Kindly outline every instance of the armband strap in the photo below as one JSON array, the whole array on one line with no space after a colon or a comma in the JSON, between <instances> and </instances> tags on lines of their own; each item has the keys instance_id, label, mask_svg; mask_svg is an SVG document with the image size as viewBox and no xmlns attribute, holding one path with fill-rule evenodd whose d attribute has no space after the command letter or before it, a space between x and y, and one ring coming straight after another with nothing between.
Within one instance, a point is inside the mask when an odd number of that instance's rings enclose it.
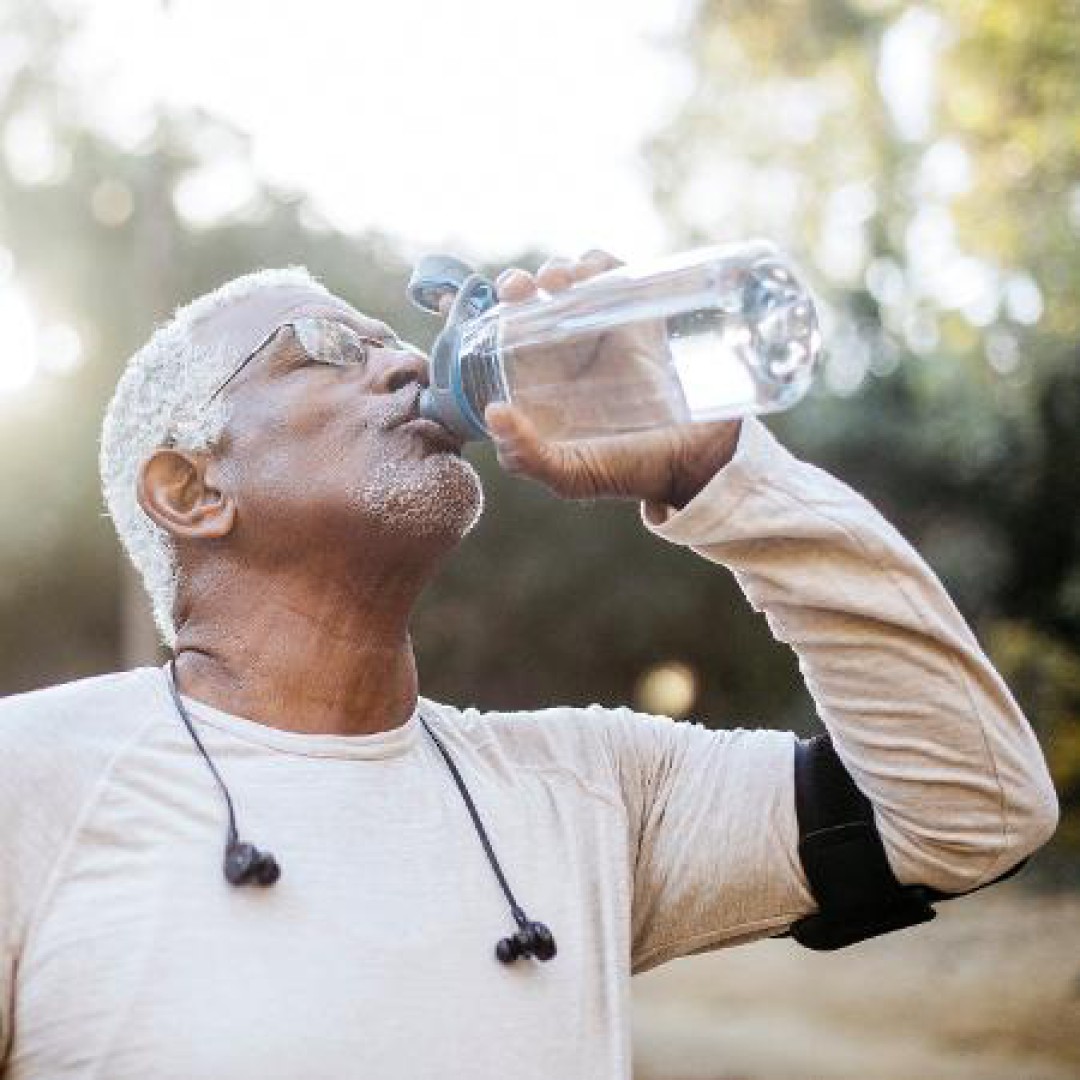
<instances>
[{"instance_id":1,"label":"armband strap","mask_svg":"<svg viewBox=\"0 0 1080 1080\"><path fill-rule=\"evenodd\" d=\"M900 885L891 869L874 818L871 803L858 788L833 748L828 734L796 742L794 778L799 838L798 853L819 911L796 922L784 936L790 936L807 948L824 951L838 949L876 936L929 921L936 916L932 904L959 894L946 894L922 885ZM1022 863L995 880L1000 881L1020 870Z\"/></svg>"}]
</instances>

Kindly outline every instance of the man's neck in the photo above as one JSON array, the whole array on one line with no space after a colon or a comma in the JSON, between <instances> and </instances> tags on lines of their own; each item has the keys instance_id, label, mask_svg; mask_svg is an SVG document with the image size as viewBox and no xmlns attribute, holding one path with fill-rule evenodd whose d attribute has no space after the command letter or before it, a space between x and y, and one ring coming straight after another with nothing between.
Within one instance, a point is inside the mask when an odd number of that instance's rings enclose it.
<instances>
[{"instance_id":1,"label":"man's neck","mask_svg":"<svg viewBox=\"0 0 1080 1080\"><path fill-rule=\"evenodd\" d=\"M283 730L315 734L368 735L397 728L413 714L417 697L417 676L407 621L419 590L415 582L384 575L360 580L323 579L319 585L282 576L259 582L237 582L214 589L213 604L199 603L179 629L176 653L180 692L217 708Z\"/></svg>"}]
</instances>

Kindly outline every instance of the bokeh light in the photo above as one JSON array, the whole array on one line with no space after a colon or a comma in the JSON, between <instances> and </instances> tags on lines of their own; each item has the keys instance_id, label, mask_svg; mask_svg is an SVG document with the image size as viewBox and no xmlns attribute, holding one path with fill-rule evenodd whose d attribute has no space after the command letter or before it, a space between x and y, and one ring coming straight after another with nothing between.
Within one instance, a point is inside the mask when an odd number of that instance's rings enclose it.
<instances>
[{"instance_id":1,"label":"bokeh light","mask_svg":"<svg viewBox=\"0 0 1080 1080\"><path fill-rule=\"evenodd\" d=\"M684 662L673 661L654 665L643 673L638 681L635 694L636 703L642 711L678 719L687 716L693 708L697 695L697 678L692 667Z\"/></svg>"},{"instance_id":2,"label":"bokeh light","mask_svg":"<svg viewBox=\"0 0 1080 1080\"><path fill-rule=\"evenodd\" d=\"M0 394L8 394L21 390L30 384L38 368L39 330L36 318L29 299L16 284L9 282L0 287L0 341L4 342L0 355Z\"/></svg>"}]
</instances>

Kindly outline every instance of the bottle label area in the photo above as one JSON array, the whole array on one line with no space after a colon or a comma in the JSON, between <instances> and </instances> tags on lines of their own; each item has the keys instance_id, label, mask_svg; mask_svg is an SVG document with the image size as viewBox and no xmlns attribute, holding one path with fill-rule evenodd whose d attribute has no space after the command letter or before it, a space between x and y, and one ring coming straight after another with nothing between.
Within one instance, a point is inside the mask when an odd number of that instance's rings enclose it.
<instances>
[{"instance_id":1,"label":"bottle label area","mask_svg":"<svg viewBox=\"0 0 1080 1080\"><path fill-rule=\"evenodd\" d=\"M528 417L540 436L550 441L579 441L776 411L793 405L808 389L820 340L813 303L787 266L773 255L739 250L737 257L639 280L605 276L554 297L516 307L495 308L464 326L452 388L460 410L482 428L485 407L493 401L508 401Z\"/></svg>"}]
</instances>

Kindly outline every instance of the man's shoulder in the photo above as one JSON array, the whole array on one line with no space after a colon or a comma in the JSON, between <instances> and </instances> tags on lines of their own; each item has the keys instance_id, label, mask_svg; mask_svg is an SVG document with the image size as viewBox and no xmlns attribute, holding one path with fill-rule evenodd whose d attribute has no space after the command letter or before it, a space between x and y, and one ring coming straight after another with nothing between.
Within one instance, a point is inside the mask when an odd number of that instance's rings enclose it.
<instances>
[{"instance_id":1,"label":"man's shoulder","mask_svg":"<svg viewBox=\"0 0 1080 1080\"><path fill-rule=\"evenodd\" d=\"M0 918L22 919L40 896L52 868L110 770L153 717L160 715L160 671L145 669L84 679L0 699L0 879Z\"/></svg>"},{"instance_id":2,"label":"man's shoulder","mask_svg":"<svg viewBox=\"0 0 1080 1080\"><path fill-rule=\"evenodd\" d=\"M670 717L639 712L631 708L592 705L514 711L484 710L436 705L444 728L470 747L490 746L506 758L522 765L562 766L590 779L613 779L621 786L640 784L644 778L662 773L681 762L743 758L748 755L773 754L779 742L789 745L792 733L767 729L711 728L699 723L675 720Z\"/></svg>"},{"instance_id":3,"label":"man's shoulder","mask_svg":"<svg viewBox=\"0 0 1080 1080\"><path fill-rule=\"evenodd\" d=\"M161 673L152 667L95 676L0 698L0 757L10 760L13 755L38 751L53 755L62 754L67 747L84 754L95 749L103 753L126 742L144 723L154 710L160 709Z\"/></svg>"},{"instance_id":4,"label":"man's shoulder","mask_svg":"<svg viewBox=\"0 0 1080 1080\"><path fill-rule=\"evenodd\" d=\"M594 704L586 706L564 706L511 710L468 708L425 702L427 713L434 711L441 729L453 739L476 750L497 754L519 765L538 767L563 767L579 774L612 777L622 745L632 740L638 717L631 709Z\"/></svg>"}]
</instances>

